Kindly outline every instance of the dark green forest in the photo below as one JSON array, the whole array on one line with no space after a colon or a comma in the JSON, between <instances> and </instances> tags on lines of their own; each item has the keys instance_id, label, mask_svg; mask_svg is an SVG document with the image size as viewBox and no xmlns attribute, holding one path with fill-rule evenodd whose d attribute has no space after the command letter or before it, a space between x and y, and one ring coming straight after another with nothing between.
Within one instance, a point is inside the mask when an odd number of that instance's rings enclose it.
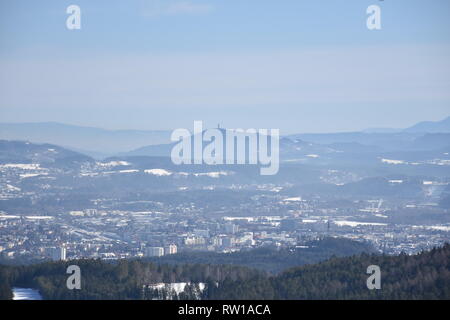
<instances>
[{"instance_id":1,"label":"dark green forest","mask_svg":"<svg viewBox=\"0 0 450 320\"><path fill-rule=\"evenodd\" d=\"M1 296L7 299L11 297L11 288L16 286L38 289L44 299L57 300L76 299L99 300L121 300L152 299L159 296L159 294L143 288L147 285L161 283L188 282L193 284L204 283L211 289L219 284L228 281L234 282L249 281L256 277L268 277L265 273L252 269L244 267L224 265L201 265L197 264L185 265L163 265L137 260L121 260L116 263L111 263L98 260L75 260L77 261L47 262L36 265L22 266L0 266L0 276L3 286ZM68 290L66 284L67 276L66 271L69 265L76 265L80 267L81 271L82 290ZM198 298L187 293L183 296L174 298L192 299ZM199 298L207 299L206 294Z\"/></svg>"},{"instance_id":2,"label":"dark green forest","mask_svg":"<svg viewBox=\"0 0 450 320\"><path fill-rule=\"evenodd\" d=\"M241 251L227 254L210 252L184 252L174 255L168 255L157 258L146 258L145 261L153 262L161 264L185 264L187 263L221 265L238 265L253 268L272 273L279 273L289 268L309 264L317 263L328 259L334 256L339 257L350 256L365 253L375 253L376 251L371 244L343 238L333 238L329 237L318 240L307 242L303 248L289 248L279 249L272 247L264 247L245 251Z\"/></svg>"},{"instance_id":3,"label":"dark green forest","mask_svg":"<svg viewBox=\"0 0 450 320\"><path fill-rule=\"evenodd\" d=\"M318 264L304 266L290 269L277 276L266 278L261 277L248 281L237 283L226 281L213 297L217 299L264 299L307 300L339 299L354 300L362 299L393 300L411 300L416 299L427 300L450 299L450 243L441 248L437 248L412 256L401 254L397 256L375 255L361 254L363 255L341 258L333 258ZM366 283L368 276L365 271L369 265L378 265L381 270L381 290L368 290Z\"/></svg>"},{"instance_id":4,"label":"dark green forest","mask_svg":"<svg viewBox=\"0 0 450 320\"><path fill-rule=\"evenodd\" d=\"M44 299L153 299L157 298L188 299L251 299L283 299L287 300L310 299L450 299L450 244L441 247L412 256L404 254L393 256L369 254L361 254L348 257L334 257L323 262L292 268L276 275L263 271L242 266L211 264L160 264L139 260L122 260L115 263L109 263L98 260L82 260L62 262L50 262L26 266L0 266L0 298L11 299L11 288L15 286L39 289ZM68 290L66 286L66 267L74 264L78 265L82 271L82 290ZM148 285L159 283L175 283L187 282L192 284L181 295L149 289ZM366 270L369 265L378 265L381 269L381 290L369 290L366 285L367 277ZM205 288L199 296L198 284L205 283Z\"/></svg>"}]
</instances>

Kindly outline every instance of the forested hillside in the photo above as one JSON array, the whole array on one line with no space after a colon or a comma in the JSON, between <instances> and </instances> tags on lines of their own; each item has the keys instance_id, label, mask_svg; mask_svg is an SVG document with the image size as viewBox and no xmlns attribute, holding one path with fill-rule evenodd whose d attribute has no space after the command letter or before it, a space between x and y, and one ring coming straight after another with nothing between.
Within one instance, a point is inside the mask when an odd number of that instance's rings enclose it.
<instances>
[{"instance_id":1,"label":"forested hillside","mask_svg":"<svg viewBox=\"0 0 450 320\"><path fill-rule=\"evenodd\" d=\"M0 266L0 298L11 299L11 286L37 288L45 299L152 299L166 297L173 299L284 299L292 300L301 299L450 299L450 244L441 247L412 256L405 255L393 256L363 254L356 256L330 259L322 263L293 268L277 275L271 274L241 266L200 264L182 265L163 265L137 260L125 260L114 263L108 263L98 260L84 260L65 262L51 262L28 266ZM66 267L72 264L78 265L82 271L82 290L68 290L66 286ZM381 269L381 290L369 290L366 285L367 277L366 270L369 265L378 265ZM162 283L168 284L181 283L189 283L183 293L164 292L154 289L153 285ZM199 291L200 284L204 286L204 290Z\"/></svg>"},{"instance_id":2,"label":"forested hillside","mask_svg":"<svg viewBox=\"0 0 450 320\"><path fill-rule=\"evenodd\" d=\"M79 260L64 262L49 262L36 265L16 267L10 266L0 266L0 276L3 280L3 290L2 297L8 298L8 290L15 286L33 288L37 288L45 299L141 299L145 298L152 299L151 292L144 292L144 286L161 283L170 283L183 282L195 284L204 283L210 287L225 281L237 282L242 281L249 281L254 277L263 275L259 272L245 267L229 266L191 265L176 266L160 265L134 260L122 260L117 263L109 263L98 260ZM68 290L66 286L67 275L66 270L69 265L77 265L81 268L82 290ZM195 297L182 296L187 300Z\"/></svg>"},{"instance_id":3,"label":"forested hillside","mask_svg":"<svg viewBox=\"0 0 450 320\"><path fill-rule=\"evenodd\" d=\"M272 273L279 273L289 268L309 264L317 263L328 259L334 256L338 257L351 256L363 253L374 253L376 252L373 246L366 242L360 242L342 238L330 238L332 237L308 242L301 248L285 248L281 249L270 247L266 247L226 254L210 252L185 252L174 255L169 255L158 258L150 258L146 260L151 262L169 264L184 264L189 263L221 265L238 265L253 268Z\"/></svg>"},{"instance_id":4,"label":"forested hillside","mask_svg":"<svg viewBox=\"0 0 450 320\"><path fill-rule=\"evenodd\" d=\"M450 245L448 244L443 247L412 256L403 254L398 256L364 255L342 258L334 258L322 263L291 269L275 277L267 278L258 278L248 282L227 282L210 298L221 299L282 299L287 300L310 299L407 299L450 299ZM369 265L378 265L381 270L381 290L368 290L366 283L368 276L366 270Z\"/></svg>"}]
</instances>

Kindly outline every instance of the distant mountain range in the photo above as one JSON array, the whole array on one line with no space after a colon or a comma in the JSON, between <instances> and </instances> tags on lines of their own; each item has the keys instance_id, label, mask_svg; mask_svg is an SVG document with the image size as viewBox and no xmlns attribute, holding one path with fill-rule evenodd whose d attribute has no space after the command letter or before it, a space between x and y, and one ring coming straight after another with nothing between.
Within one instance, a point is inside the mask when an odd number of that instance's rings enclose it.
<instances>
[{"instance_id":1,"label":"distant mountain range","mask_svg":"<svg viewBox=\"0 0 450 320\"><path fill-rule=\"evenodd\" d=\"M69 125L51 122L45 123L0 123L0 139L7 140L19 140L28 141L36 143L50 143L62 146L97 158L101 158L119 153L120 152L132 150L145 145L170 143L170 131L153 131L131 130L110 130L88 127Z\"/></svg>"},{"instance_id":2,"label":"distant mountain range","mask_svg":"<svg viewBox=\"0 0 450 320\"><path fill-rule=\"evenodd\" d=\"M441 121L434 122L430 121L427 121L421 122L415 125L404 130L402 131L410 133L412 132L419 133L450 133L450 117L447 117L447 118Z\"/></svg>"},{"instance_id":3,"label":"distant mountain range","mask_svg":"<svg viewBox=\"0 0 450 320\"><path fill-rule=\"evenodd\" d=\"M6 163L39 164L43 164L49 166L57 166L61 165L66 166L74 165L89 162L95 162L92 158L83 154L76 152L51 144L35 144L27 142L0 140L0 164Z\"/></svg>"},{"instance_id":4,"label":"distant mountain range","mask_svg":"<svg viewBox=\"0 0 450 320\"><path fill-rule=\"evenodd\" d=\"M52 143L85 154L98 159L114 155L127 156L169 156L172 145L170 138L171 131L117 130L110 130L88 127L69 125L51 122L45 123L0 123L0 139L28 141L35 143ZM321 144L320 149L344 149L349 152L358 151L382 150L386 151L411 150L432 150L450 147L450 117L440 121L434 122L428 121L419 123L406 129L371 129L360 132L328 133L324 134L298 134L287 136L291 141L281 140L283 153L293 154L300 150L311 153L318 147L311 144Z\"/></svg>"},{"instance_id":5,"label":"distant mountain range","mask_svg":"<svg viewBox=\"0 0 450 320\"><path fill-rule=\"evenodd\" d=\"M259 167L254 165L175 165L168 156L116 156L97 161L90 157L64 148L49 144L34 144L29 142L0 140L0 166L9 184L30 190L41 190L42 183L51 185L58 189L66 186L70 189L75 187L79 190L105 194L110 192L128 194L159 191L169 192L168 197L172 198L171 192L179 192L181 187L187 192L180 194L180 202L188 199L194 191L200 189L207 193L204 187L213 184L215 188L228 188L234 185L264 185L279 184L288 185L289 194L318 193L334 197L338 196L345 197L355 196L372 197L423 197L424 192L432 191L442 207L449 208L450 190L443 191L445 186L433 186L432 190L424 189L423 179L435 180L448 179L449 172L450 150L444 151L429 150L388 152L358 144L337 144L323 145L284 138L280 139L281 162L279 174L269 177L260 175ZM239 192L228 195L220 193L213 203L218 208L232 201L246 201L246 193ZM15 202L2 201L3 208L10 210L18 210ZM31 207L37 211L47 209L47 204L42 202L41 206L35 204ZM74 196L68 195L68 200L75 209L78 202L71 202ZM151 148L143 151L163 152L165 148L153 150ZM19 172L15 181L10 172ZM443 134L429 134L422 137L439 135ZM393 184L391 180L403 182ZM427 221L433 218L427 215Z\"/></svg>"},{"instance_id":6,"label":"distant mountain range","mask_svg":"<svg viewBox=\"0 0 450 320\"><path fill-rule=\"evenodd\" d=\"M448 117L443 120L439 121L426 121L420 122L412 126L405 129L387 128L372 128L364 130L363 132L368 133L397 133L401 132L414 133L450 133L450 117Z\"/></svg>"},{"instance_id":7,"label":"distant mountain range","mask_svg":"<svg viewBox=\"0 0 450 320\"><path fill-rule=\"evenodd\" d=\"M438 152L438 154L450 152L450 133L422 134L375 134L353 133L338 133L336 134L312 135L307 134L284 137L280 138L280 155L282 160L287 160L316 159L315 162L320 162L325 159L332 160L341 159L344 157L354 157L355 154L380 155L387 153L403 153L414 154L421 153L422 157L427 155L432 156L432 152ZM174 143L168 144L145 146L131 151L118 154L121 157L139 156L162 157L170 157ZM400 156L408 158L408 154ZM204 143L204 147L209 143Z\"/></svg>"}]
</instances>

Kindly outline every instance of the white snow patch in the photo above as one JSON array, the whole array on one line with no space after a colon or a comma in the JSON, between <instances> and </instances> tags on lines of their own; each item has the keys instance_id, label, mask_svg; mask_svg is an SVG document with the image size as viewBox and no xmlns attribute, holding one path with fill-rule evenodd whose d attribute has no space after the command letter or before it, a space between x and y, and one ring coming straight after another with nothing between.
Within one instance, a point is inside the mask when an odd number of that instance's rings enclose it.
<instances>
[{"instance_id":1,"label":"white snow patch","mask_svg":"<svg viewBox=\"0 0 450 320\"><path fill-rule=\"evenodd\" d=\"M54 218L55 217L49 216L25 216L26 219L33 220L50 220Z\"/></svg>"},{"instance_id":2,"label":"white snow patch","mask_svg":"<svg viewBox=\"0 0 450 320\"><path fill-rule=\"evenodd\" d=\"M349 226L353 227L360 226L385 226L388 224L384 223L379 223L365 222L347 221L343 220L345 221L334 221L335 224L339 226Z\"/></svg>"},{"instance_id":3,"label":"white snow patch","mask_svg":"<svg viewBox=\"0 0 450 320\"><path fill-rule=\"evenodd\" d=\"M13 295L13 300L42 300L42 296L40 295L39 291L34 289L28 288L20 288L14 287L13 289L12 287Z\"/></svg>"},{"instance_id":4,"label":"white snow patch","mask_svg":"<svg viewBox=\"0 0 450 320\"><path fill-rule=\"evenodd\" d=\"M191 283L181 282L179 283L160 283L149 285L146 287L153 290L163 290L170 293L170 292L174 292L178 295L184 292L186 288L188 285L192 285ZM197 285L200 292L199 293L203 292L206 287L205 283L199 283L195 285Z\"/></svg>"},{"instance_id":5,"label":"white snow patch","mask_svg":"<svg viewBox=\"0 0 450 320\"><path fill-rule=\"evenodd\" d=\"M24 179L27 178L35 177L40 176L44 176L49 174L47 173L31 173L33 174L29 173L31 174L20 174L20 178Z\"/></svg>"},{"instance_id":6,"label":"white snow patch","mask_svg":"<svg viewBox=\"0 0 450 320\"><path fill-rule=\"evenodd\" d=\"M383 159L380 160L384 163L397 165L399 164L403 164L406 162L402 160Z\"/></svg>"},{"instance_id":7,"label":"white snow patch","mask_svg":"<svg viewBox=\"0 0 450 320\"><path fill-rule=\"evenodd\" d=\"M135 169L133 170L120 170L119 173L135 173L140 171Z\"/></svg>"},{"instance_id":8,"label":"white snow patch","mask_svg":"<svg viewBox=\"0 0 450 320\"><path fill-rule=\"evenodd\" d=\"M26 170L40 170L40 164L3 164L5 165L0 165L0 168L14 168Z\"/></svg>"},{"instance_id":9,"label":"white snow patch","mask_svg":"<svg viewBox=\"0 0 450 320\"><path fill-rule=\"evenodd\" d=\"M231 174L229 172L219 171L221 172L216 172L198 173L194 173L193 175L197 177L202 176L207 176L213 178L220 178L220 176L227 176Z\"/></svg>"},{"instance_id":10,"label":"white snow patch","mask_svg":"<svg viewBox=\"0 0 450 320\"><path fill-rule=\"evenodd\" d=\"M21 191L21 189L17 187L7 184L6 187L7 190L12 191Z\"/></svg>"},{"instance_id":11,"label":"white snow patch","mask_svg":"<svg viewBox=\"0 0 450 320\"><path fill-rule=\"evenodd\" d=\"M292 198L287 198L282 201L289 202L298 202L302 201L302 198L300 197L290 197Z\"/></svg>"},{"instance_id":12,"label":"white snow patch","mask_svg":"<svg viewBox=\"0 0 450 320\"><path fill-rule=\"evenodd\" d=\"M128 166L132 165L128 162L124 161L111 161L106 163L98 162L97 161L97 165L104 167L108 167L123 166Z\"/></svg>"},{"instance_id":13,"label":"white snow patch","mask_svg":"<svg viewBox=\"0 0 450 320\"><path fill-rule=\"evenodd\" d=\"M446 232L450 232L450 226L442 226L436 225L438 226L413 226L413 228L417 228L431 230L442 231Z\"/></svg>"},{"instance_id":14,"label":"white snow patch","mask_svg":"<svg viewBox=\"0 0 450 320\"><path fill-rule=\"evenodd\" d=\"M172 172L170 172L164 169L148 169L143 171L145 172L145 173L158 176L168 176L172 175Z\"/></svg>"},{"instance_id":15,"label":"white snow patch","mask_svg":"<svg viewBox=\"0 0 450 320\"><path fill-rule=\"evenodd\" d=\"M308 219L303 219L302 222L305 223L314 223L318 222L318 220Z\"/></svg>"}]
</instances>

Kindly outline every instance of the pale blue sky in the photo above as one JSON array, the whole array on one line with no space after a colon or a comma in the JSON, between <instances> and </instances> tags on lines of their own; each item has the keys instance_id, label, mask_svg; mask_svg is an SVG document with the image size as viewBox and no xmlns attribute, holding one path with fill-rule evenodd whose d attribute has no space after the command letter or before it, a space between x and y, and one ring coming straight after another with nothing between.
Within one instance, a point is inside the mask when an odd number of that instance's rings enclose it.
<instances>
[{"instance_id":1,"label":"pale blue sky","mask_svg":"<svg viewBox=\"0 0 450 320\"><path fill-rule=\"evenodd\" d=\"M0 0L0 122L25 122L52 121L109 128L152 129L192 128L192 120L204 120L210 127L219 122L228 127L280 128L282 133L350 131L373 127L405 127L422 120L438 120L450 115L450 2L446 0L323 0L319 1L283 0L260 1L252 0L97 0L47 1ZM65 28L66 8L71 4L80 5L82 13L82 30L70 31ZM382 31L369 31L366 27L366 7L377 3L382 9Z\"/></svg>"}]
</instances>

